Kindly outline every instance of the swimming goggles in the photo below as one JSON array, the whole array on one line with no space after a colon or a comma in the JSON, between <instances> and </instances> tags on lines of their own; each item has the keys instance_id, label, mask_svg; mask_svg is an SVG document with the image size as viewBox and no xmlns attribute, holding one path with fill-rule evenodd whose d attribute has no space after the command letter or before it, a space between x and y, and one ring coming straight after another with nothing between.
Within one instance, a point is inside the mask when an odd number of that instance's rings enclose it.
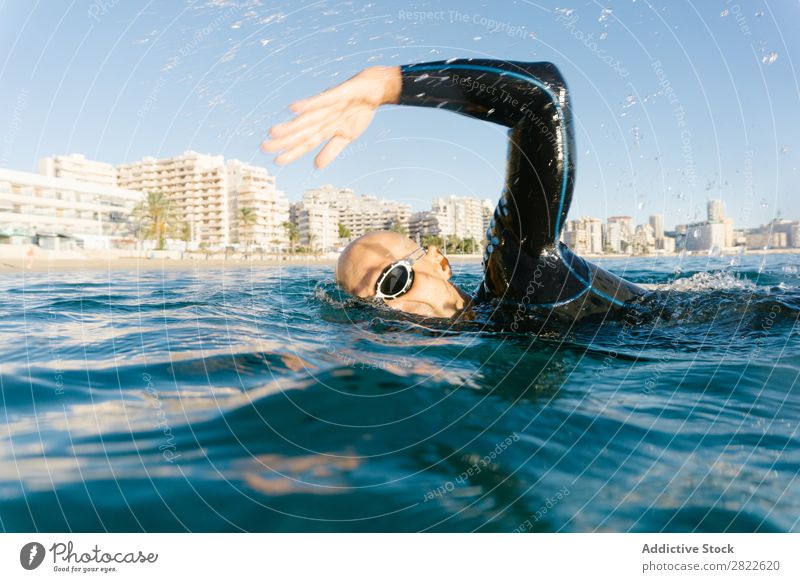
<instances>
[{"instance_id":1,"label":"swimming goggles","mask_svg":"<svg viewBox=\"0 0 800 582\"><path fill-rule=\"evenodd\" d=\"M408 255L392 263L385 268L377 280L375 292L375 297L381 299L396 299L409 291L412 286L414 278L413 264L425 256L428 248L420 247Z\"/></svg>"}]
</instances>

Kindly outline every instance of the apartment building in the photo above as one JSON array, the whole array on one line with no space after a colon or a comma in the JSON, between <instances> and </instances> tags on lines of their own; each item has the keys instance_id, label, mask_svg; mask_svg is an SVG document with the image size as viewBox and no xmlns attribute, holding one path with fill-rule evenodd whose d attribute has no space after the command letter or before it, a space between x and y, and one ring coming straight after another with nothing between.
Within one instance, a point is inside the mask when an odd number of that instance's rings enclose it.
<instances>
[{"instance_id":1,"label":"apartment building","mask_svg":"<svg viewBox=\"0 0 800 582\"><path fill-rule=\"evenodd\" d=\"M353 190L344 188L337 188L331 185L324 185L317 188L306 190L303 196L303 201L312 204L321 204L329 206L338 211L339 221L350 233L350 238L354 239L370 231L392 229L397 229L408 232L411 212L409 205L366 195L356 195Z\"/></svg>"},{"instance_id":2,"label":"apartment building","mask_svg":"<svg viewBox=\"0 0 800 582\"><path fill-rule=\"evenodd\" d=\"M478 199L469 197L452 196L436 198L432 201L431 214L438 220L440 236L455 236L461 239L472 239L476 241L481 241L485 239L484 216L484 202Z\"/></svg>"},{"instance_id":3,"label":"apartment building","mask_svg":"<svg viewBox=\"0 0 800 582\"><path fill-rule=\"evenodd\" d=\"M441 236L441 230L437 216L430 211L422 211L411 214L409 221L409 237L416 242L421 243L424 237L431 236Z\"/></svg>"},{"instance_id":4,"label":"apartment building","mask_svg":"<svg viewBox=\"0 0 800 582\"><path fill-rule=\"evenodd\" d=\"M229 191L230 209L231 241L244 246L252 246L272 251L284 250L288 245L288 236L284 225L290 218L288 200L282 191L277 190L275 177L269 174L266 168L250 165L237 160L230 160L227 164L227 178ZM250 223L243 216L242 209L249 209Z\"/></svg>"},{"instance_id":5,"label":"apartment building","mask_svg":"<svg viewBox=\"0 0 800 582\"><path fill-rule=\"evenodd\" d=\"M113 164L86 159L83 154L69 154L67 155L56 155L44 158L39 161L39 173L44 176L67 179L101 185L107 187L117 187L116 170Z\"/></svg>"},{"instance_id":6,"label":"apartment building","mask_svg":"<svg viewBox=\"0 0 800 582\"><path fill-rule=\"evenodd\" d=\"M172 203L172 210L177 218L189 225L192 242L214 248L225 247L231 243L230 229L231 200L229 194L227 171L223 155L207 155L189 151L178 156L162 159L146 157L139 161L117 166L117 181L119 186L148 193L153 192L163 192Z\"/></svg>"},{"instance_id":7,"label":"apartment building","mask_svg":"<svg viewBox=\"0 0 800 582\"><path fill-rule=\"evenodd\" d=\"M303 201L291 205L290 209L291 221L298 228L299 245L320 252L334 252L340 247L339 226L339 211L327 204Z\"/></svg>"},{"instance_id":8,"label":"apartment building","mask_svg":"<svg viewBox=\"0 0 800 582\"><path fill-rule=\"evenodd\" d=\"M45 248L56 249L82 248L89 249L133 248L136 242L135 227L131 220L132 209L142 200L142 192L64 178L2 169L0 173L0 237L9 241L34 242Z\"/></svg>"}]
</instances>

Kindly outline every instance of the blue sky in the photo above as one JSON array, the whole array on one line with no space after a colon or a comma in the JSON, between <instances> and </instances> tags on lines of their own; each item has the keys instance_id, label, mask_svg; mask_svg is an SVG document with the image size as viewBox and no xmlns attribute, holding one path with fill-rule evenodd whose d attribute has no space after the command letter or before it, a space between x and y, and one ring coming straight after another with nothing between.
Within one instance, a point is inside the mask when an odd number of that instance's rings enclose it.
<instances>
[{"instance_id":1,"label":"blue sky","mask_svg":"<svg viewBox=\"0 0 800 582\"><path fill-rule=\"evenodd\" d=\"M267 166L291 201L299 199L304 188L330 183L410 203L414 209L425 209L435 195L458 194L496 199L501 189L506 145L505 129L443 111L398 107L381 110L368 132L327 170L315 171L309 156L285 168L277 167L257 147L270 126L288 117L288 102L317 92L372 64L397 64L462 57L555 62L572 88L578 153L578 177L571 216L629 214L643 223L651 213L664 213L667 226L704 218L707 199L721 197L737 225L758 225L777 215L800 219L800 76L791 55L800 55L800 2L669 1L491 2L296 1L214 0L156 2L0 0L0 166L33 171L40 156L76 152L116 164L148 156L172 156L190 148Z\"/></svg>"}]
</instances>

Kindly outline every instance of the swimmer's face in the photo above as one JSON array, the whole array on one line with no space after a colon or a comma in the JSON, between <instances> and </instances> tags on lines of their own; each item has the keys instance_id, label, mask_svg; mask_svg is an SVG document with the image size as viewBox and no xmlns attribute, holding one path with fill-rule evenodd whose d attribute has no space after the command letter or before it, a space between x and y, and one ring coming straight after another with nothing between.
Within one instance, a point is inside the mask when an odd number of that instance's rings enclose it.
<instances>
[{"instance_id":1,"label":"swimmer's face","mask_svg":"<svg viewBox=\"0 0 800 582\"><path fill-rule=\"evenodd\" d=\"M406 236L390 231L376 231L368 233L349 244L339 258L336 269L336 279L338 284L349 293L361 298L375 297L377 280L386 267L418 249L418 245ZM449 318L456 316L463 311L469 298L449 281L452 272L448 261L435 246L429 246L426 254L413 264L414 278L411 288L399 298L383 300L390 308L422 316Z\"/></svg>"}]
</instances>

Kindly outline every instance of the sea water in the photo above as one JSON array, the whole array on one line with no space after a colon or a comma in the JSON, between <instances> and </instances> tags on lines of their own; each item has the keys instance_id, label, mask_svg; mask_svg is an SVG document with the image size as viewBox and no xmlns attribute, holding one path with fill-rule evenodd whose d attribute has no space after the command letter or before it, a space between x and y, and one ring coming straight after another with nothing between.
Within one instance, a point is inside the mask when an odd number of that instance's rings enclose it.
<instances>
[{"instance_id":1,"label":"sea water","mask_svg":"<svg viewBox=\"0 0 800 582\"><path fill-rule=\"evenodd\" d=\"M800 254L737 257L605 260L600 265L655 289L636 321L597 322L539 336L406 318L340 301L332 290L330 267L240 267L213 269L23 273L0 276L0 530L15 531L800 531L800 391L797 382L800 371ZM455 265L455 281L471 290L480 280L480 265Z\"/></svg>"}]
</instances>

